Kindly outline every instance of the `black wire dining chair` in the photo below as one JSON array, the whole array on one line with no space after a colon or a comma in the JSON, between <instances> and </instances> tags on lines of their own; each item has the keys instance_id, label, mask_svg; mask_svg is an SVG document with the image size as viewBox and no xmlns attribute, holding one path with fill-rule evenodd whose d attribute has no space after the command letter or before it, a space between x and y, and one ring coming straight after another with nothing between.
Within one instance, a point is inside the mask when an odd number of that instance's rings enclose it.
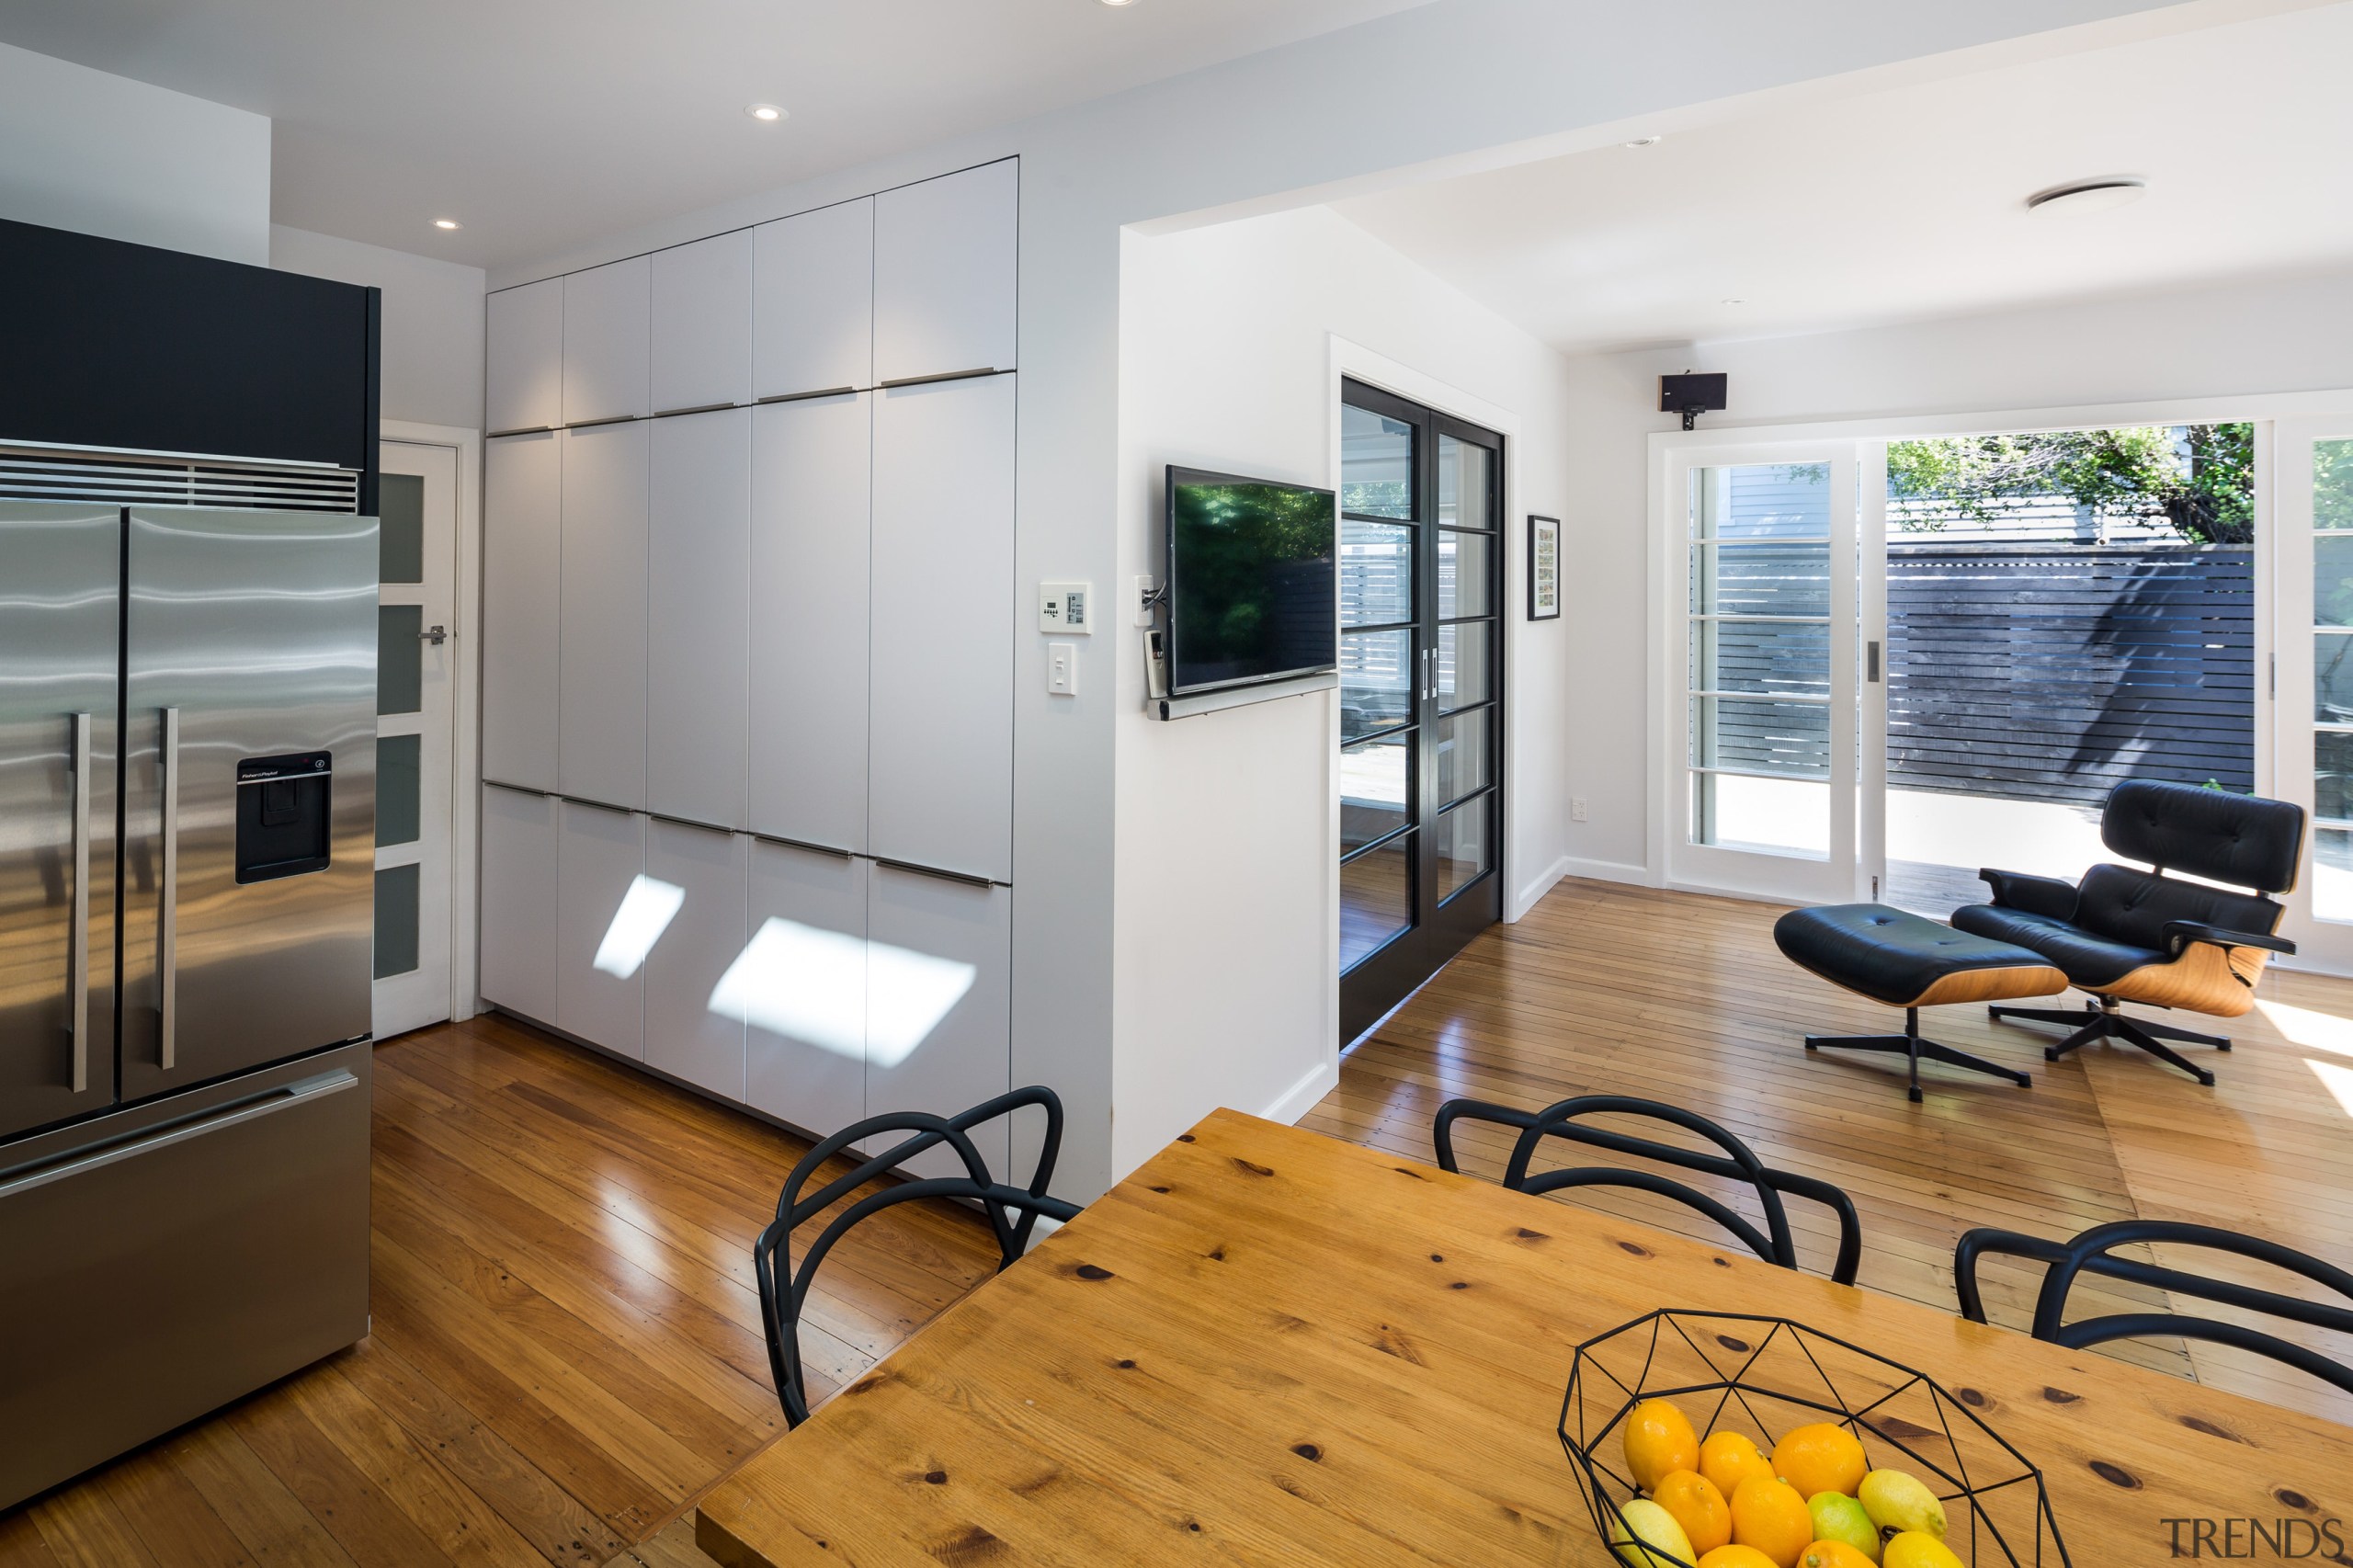
<instances>
[{"instance_id":1,"label":"black wire dining chair","mask_svg":"<svg viewBox=\"0 0 2353 1568\"><path fill-rule=\"evenodd\" d=\"M2188 1313L2116 1312L2063 1322L2070 1293L2078 1278L2089 1273L2353 1336L2353 1310L2154 1264L2109 1256L2114 1247L2143 1244L2204 1248L2254 1260L2302 1278L2353 1301L2353 1274L2279 1244L2209 1226L2176 1221L2136 1220L2097 1225L2063 1243L1995 1228L1972 1229L1962 1237L1954 1254L1956 1291L1963 1315L1977 1323L1987 1323L1977 1273L1978 1260L1990 1254L2020 1257L2048 1266L2037 1298L2030 1332L2034 1337L2075 1349L2120 1339L2162 1336L2209 1341L2269 1358L2353 1394L2353 1369L2311 1348L2250 1325Z\"/></svg>"},{"instance_id":2,"label":"black wire dining chair","mask_svg":"<svg viewBox=\"0 0 2353 1568\"><path fill-rule=\"evenodd\" d=\"M811 1416L798 1334L811 1285L828 1254L855 1226L888 1208L917 1199L953 1199L979 1205L1000 1252L999 1272L1023 1256L1040 1216L1063 1222L1080 1212L1077 1206L1047 1195L1062 1139L1063 1112L1059 1097L1047 1087L1032 1086L1010 1092L949 1118L916 1111L887 1113L860 1120L820 1141L797 1163L781 1187L774 1220L757 1235L753 1252L771 1372L789 1427L796 1427ZM974 1127L1033 1106L1044 1109L1048 1124L1031 1181L1027 1188L1001 1184L992 1176L969 1134ZM944 1142L966 1166L964 1174L944 1177L902 1177L858 1199L825 1225L794 1265L790 1244L796 1230L878 1178L899 1176L906 1162ZM907 1133L907 1137L803 1197L803 1187L835 1155L864 1140L886 1133Z\"/></svg>"},{"instance_id":3,"label":"black wire dining chair","mask_svg":"<svg viewBox=\"0 0 2353 1568\"><path fill-rule=\"evenodd\" d=\"M1575 1187L1613 1187L1637 1189L1673 1199L1707 1215L1765 1260L1794 1270L1800 1267L1782 1195L1820 1202L1832 1210L1839 1225L1839 1244L1830 1277L1838 1284L1855 1283L1862 1246L1859 1216L1849 1196L1830 1182L1768 1167L1743 1141L1718 1124L1680 1108L1632 1096L1600 1095L1571 1097L1535 1112L1465 1098L1448 1101L1437 1113L1433 1131L1438 1162L1444 1170L1458 1171L1452 1139L1454 1122L1467 1119L1519 1130L1502 1185L1514 1190L1538 1195ZM1546 1139L1558 1139L1747 1184L1756 1193L1767 1224L1763 1231L1724 1203L1696 1188L1654 1172L1610 1166L1575 1165L1531 1175L1529 1168L1535 1153ZM1579 1119L1611 1114L1651 1118L1698 1134L1725 1151L1721 1157L1610 1129L1583 1125Z\"/></svg>"}]
</instances>

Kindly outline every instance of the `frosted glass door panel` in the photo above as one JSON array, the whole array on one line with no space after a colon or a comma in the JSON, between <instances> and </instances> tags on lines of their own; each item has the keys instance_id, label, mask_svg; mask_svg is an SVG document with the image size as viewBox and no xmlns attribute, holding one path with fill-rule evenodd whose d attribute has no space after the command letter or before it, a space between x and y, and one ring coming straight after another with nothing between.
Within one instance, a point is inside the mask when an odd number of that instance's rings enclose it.
<instances>
[{"instance_id":1,"label":"frosted glass door panel","mask_svg":"<svg viewBox=\"0 0 2353 1568\"><path fill-rule=\"evenodd\" d=\"M747 583L753 410L740 409L660 419L652 426L652 495L647 574L649 669L647 803L656 812L729 828L744 827L749 599Z\"/></svg>"},{"instance_id":2,"label":"frosted glass door panel","mask_svg":"<svg viewBox=\"0 0 2353 1568\"><path fill-rule=\"evenodd\" d=\"M640 808L644 803L647 721L647 551L651 425L641 421L564 431L563 443L559 767L561 792L614 805Z\"/></svg>"},{"instance_id":3,"label":"frosted glass door panel","mask_svg":"<svg viewBox=\"0 0 2353 1568\"><path fill-rule=\"evenodd\" d=\"M866 1104L869 1116L904 1109L951 1114L1006 1092L1010 1086L1008 981L1012 892L875 866L870 875ZM1010 1152L1006 1124L1001 1120L974 1131L975 1142L993 1172L1005 1173ZM936 1148L910 1166L923 1175L952 1176L964 1168L951 1152Z\"/></svg>"},{"instance_id":4,"label":"frosted glass door panel","mask_svg":"<svg viewBox=\"0 0 2353 1568\"><path fill-rule=\"evenodd\" d=\"M712 1008L712 994L744 947L748 838L655 819L646 823L645 868L650 914L657 915L675 895L677 907L654 943L645 963L645 1064L731 1100L743 1099L746 1038L742 1018Z\"/></svg>"},{"instance_id":5,"label":"frosted glass door panel","mask_svg":"<svg viewBox=\"0 0 2353 1568\"><path fill-rule=\"evenodd\" d=\"M483 1000L543 1022L553 1022L557 1009L555 961L558 891L557 801L551 797L490 787L483 790L481 834L481 929L479 988Z\"/></svg>"},{"instance_id":6,"label":"frosted glass door panel","mask_svg":"<svg viewBox=\"0 0 2353 1568\"><path fill-rule=\"evenodd\" d=\"M662 913L665 898L644 881L644 817L565 801L559 804L556 946L556 1027L625 1057L642 1059L644 1048L644 960L667 917Z\"/></svg>"},{"instance_id":7,"label":"frosted glass door panel","mask_svg":"<svg viewBox=\"0 0 2353 1568\"><path fill-rule=\"evenodd\" d=\"M745 1103L816 1136L824 1137L864 1117L868 861L756 840L750 841L750 882L746 947L713 995L713 1005L747 1021Z\"/></svg>"},{"instance_id":8,"label":"frosted glass door panel","mask_svg":"<svg viewBox=\"0 0 2353 1568\"><path fill-rule=\"evenodd\" d=\"M654 253L650 259L651 320L651 408L655 414L751 401L751 232L739 231Z\"/></svg>"},{"instance_id":9,"label":"frosted glass door panel","mask_svg":"<svg viewBox=\"0 0 2353 1568\"><path fill-rule=\"evenodd\" d=\"M801 843L861 852L867 846L869 579L872 393L767 404L755 411L751 563L749 812L753 830Z\"/></svg>"},{"instance_id":10,"label":"frosted glass door panel","mask_svg":"<svg viewBox=\"0 0 2353 1568\"><path fill-rule=\"evenodd\" d=\"M649 259L642 256L568 275L563 279L563 421L568 424L644 415L651 412L649 373L650 330Z\"/></svg>"},{"instance_id":11,"label":"frosted glass door panel","mask_svg":"<svg viewBox=\"0 0 2353 1568\"><path fill-rule=\"evenodd\" d=\"M995 376L889 390L875 394L870 842L876 856L1004 881L1012 881L1011 837L1015 376Z\"/></svg>"},{"instance_id":12,"label":"frosted glass door panel","mask_svg":"<svg viewBox=\"0 0 2353 1568\"><path fill-rule=\"evenodd\" d=\"M554 790L558 773L558 687L561 562L562 436L549 432L490 439L484 450L485 494L483 528L483 770L488 779L543 790Z\"/></svg>"},{"instance_id":13,"label":"frosted glass door panel","mask_svg":"<svg viewBox=\"0 0 2353 1568\"><path fill-rule=\"evenodd\" d=\"M754 311L753 350L756 395L766 398L870 387L873 380L874 198L864 198L761 225L753 232Z\"/></svg>"},{"instance_id":14,"label":"frosted glass door panel","mask_svg":"<svg viewBox=\"0 0 2353 1568\"><path fill-rule=\"evenodd\" d=\"M885 192L875 199L873 372L877 384L1016 367L1016 272L1018 230L1018 162L1011 159Z\"/></svg>"},{"instance_id":15,"label":"frosted glass door panel","mask_svg":"<svg viewBox=\"0 0 2353 1568\"><path fill-rule=\"evenodd\" d=\"M552 427L563 423L563 279L551 278L488 295L486 302L485 427L490 433Z\"/></svg>"}]
</instances>

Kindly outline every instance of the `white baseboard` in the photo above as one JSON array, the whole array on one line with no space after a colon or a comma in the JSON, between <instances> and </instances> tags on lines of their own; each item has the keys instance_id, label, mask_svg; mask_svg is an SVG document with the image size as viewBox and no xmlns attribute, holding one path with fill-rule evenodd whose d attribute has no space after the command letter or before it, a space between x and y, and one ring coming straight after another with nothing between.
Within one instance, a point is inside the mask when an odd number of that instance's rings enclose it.
<instances>
[{"instance_id":1,"label":"white baseboard","mask_svg":"<svg viewBox=\"0 0 2353 1568\"><path fill-rule=\"evenodd\" d=\"M1565 857L1561 863L1563 876L1642 886L1656 886L1658 882L1647 867L1637 864Z\"/></svg>"},{"instance_id":2,"label":"white baseboard","mask_svg":"<svg viewBox=\"0 0 2353 1568\"><path fill-rule=\"evenodd\" d=\"M1295 1124L1336 1085L1338 1076L1336 1062L1326 1061L1318 1064L1259 1114L1266 1119L1285 1124Z\"/></svg>"}]
</instances>

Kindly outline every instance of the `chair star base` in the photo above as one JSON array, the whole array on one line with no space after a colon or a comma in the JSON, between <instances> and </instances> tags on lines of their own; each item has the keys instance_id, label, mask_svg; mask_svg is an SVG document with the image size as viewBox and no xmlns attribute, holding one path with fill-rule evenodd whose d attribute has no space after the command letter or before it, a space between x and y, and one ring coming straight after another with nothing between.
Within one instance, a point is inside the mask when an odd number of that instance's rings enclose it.
<instances>
[{"instance_id":1,"label":"chair star base","mask_svg":"<svg viewBox=\"0 0 2353 1568\"><path fill-rule=\"evenodd\" d=\"M2199 1067L2163 1042L2167 1040L2211 1046L2226 1052L2232 1049L2232 1040L2161 1023L2125 1017L2114 998L2101 998L2097 1004L2074 1009L2046 1009L1989 1006L1989 1016L1995 1019L2014 1019L2068 1027L2074 1031L2064 1040L2045 1048L2045 1060L2054 1062L2081 1047L2109 1039L2121 1040L2190 1075L2203 1085L2212 1086L2217 1080L2212 1073Z\"/></svg>"},{"instance_id":2,"label":"chair star base","mask_svg":"<svg viewBox=\"0 0 2353 1568\"><path fill-rule=\"evenodd\" d=\"M1926 1060L2011 1080L2023 1088L2032 1086L2029 1075L1995 1063L1968 1052L1923 1038L1918 1031L1917 1008L1907 1008L1904 1034L1854 1036L1807 1035L1803 1040L1806 1050L1837 1049L1905 1054L1908 1069L1907 1094L1912 1102L1922 1102L1925 1095L1919 1081L1919 1062Z\"/></svg>"}]
</instances>

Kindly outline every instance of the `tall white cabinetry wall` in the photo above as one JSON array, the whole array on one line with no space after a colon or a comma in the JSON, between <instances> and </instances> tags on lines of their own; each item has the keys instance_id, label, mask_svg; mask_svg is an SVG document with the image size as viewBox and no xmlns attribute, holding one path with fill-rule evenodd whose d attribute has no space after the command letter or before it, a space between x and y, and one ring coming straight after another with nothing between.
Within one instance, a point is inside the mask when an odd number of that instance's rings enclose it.
<instances>
[{"instance_id":1,"label":"tall white cabinetry wall","mask_svg":"<svg viewBox=\"0 0 2353 1568\"><path fill-rule=\"evenodd\" d=\"M499 293L488 300L482 861L483 1000L715 1095L820 1135L881 1109L956 1110L1009 1088L1015 460L1017 163L1008 160Z\"/></svg>"}]
</instances>

